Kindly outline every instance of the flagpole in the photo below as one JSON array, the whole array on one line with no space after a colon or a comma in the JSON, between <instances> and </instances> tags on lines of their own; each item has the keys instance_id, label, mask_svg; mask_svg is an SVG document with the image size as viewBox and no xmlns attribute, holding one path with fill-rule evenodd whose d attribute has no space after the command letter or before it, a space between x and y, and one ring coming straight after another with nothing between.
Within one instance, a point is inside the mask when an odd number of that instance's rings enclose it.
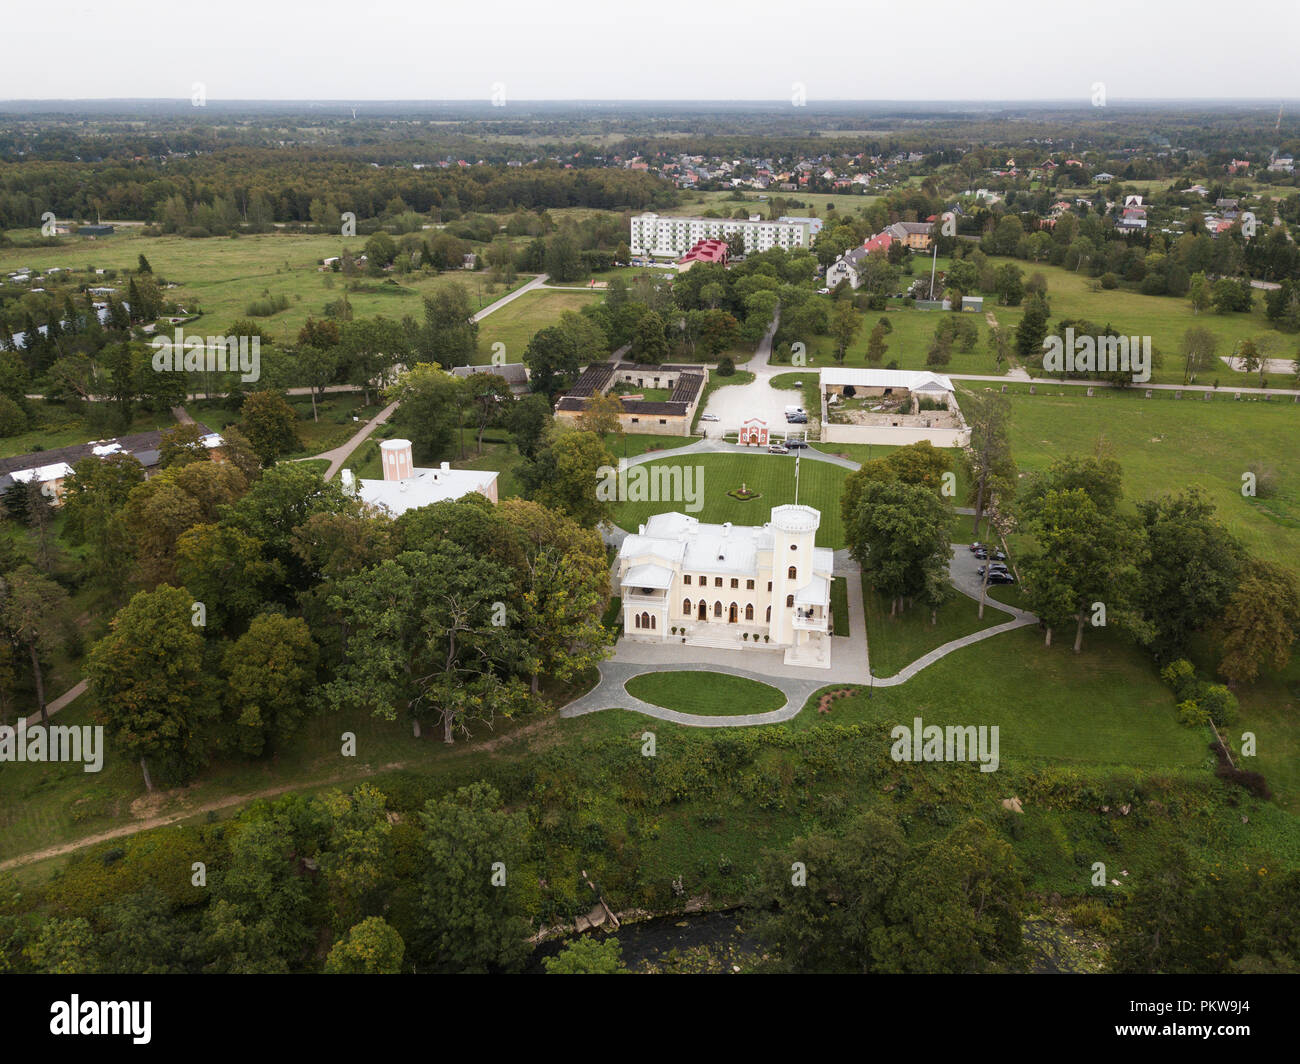
<instances>
[{"instance_id":1,"label":"flagpole","mask_svg":"<svg viewBox=\"0 0 1300 1064\"><path fill-rule=\"evenodd\" d=\"M799 476L799 469L800 455L797 450L796 457L795 480L795 489L794 502L797 506L798 502Z\"/></svg>"}]
</instances>

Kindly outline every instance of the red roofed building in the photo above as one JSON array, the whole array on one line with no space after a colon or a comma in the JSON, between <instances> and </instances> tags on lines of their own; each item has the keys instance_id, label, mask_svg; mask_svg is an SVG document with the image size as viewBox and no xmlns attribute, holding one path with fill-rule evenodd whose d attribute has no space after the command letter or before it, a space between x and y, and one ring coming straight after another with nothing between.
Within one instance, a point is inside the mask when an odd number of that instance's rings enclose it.
<instances>
[{"instance_id":1,"label":"red roofed building","mask_svg":"<svg viewBox=\"0 0 1300 1064\"><path fill-rule=\"evenodd\" d=\"M887 231L884 231L871 237L863 243L863 249L869 253L879 250L888 250L894 239L893 235Z\"/></svg>"},{"instance_id":2,"label":"red roofed building","mask_svg":"<svg viewBox=\"0 0 1300 1064\"><path fill-rule=\"evenodd\" d=\"M729 257L727 242L714 238L699 240L677 263L679 271L685 271L698 263L727 265Z\"/></svg>"}]
</instances>

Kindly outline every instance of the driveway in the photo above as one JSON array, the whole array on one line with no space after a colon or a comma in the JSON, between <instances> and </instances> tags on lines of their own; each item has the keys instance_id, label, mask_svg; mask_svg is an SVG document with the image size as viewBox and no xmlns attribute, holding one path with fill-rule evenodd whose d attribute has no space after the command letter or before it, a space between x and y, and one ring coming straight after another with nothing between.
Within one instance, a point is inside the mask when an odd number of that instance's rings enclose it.
<instances>
[{"instance_id":1,"label":"driveway","mask_svg":"<svg viewBox=\"0 0 1300 1064\"><path fill-rule=\"evenodd\" d=\"M806 429L808 425L786 425L785 412L786 405L803 405L802 391L772 388L770 379L778 374L791 372L791 367L771 364L770 359L774 335L779 322L778 313L751 359L736 368L755 373L755 381L745 385L730 385L717 388L709 398L704 412L717 416L717 422L700 420L699 428L710 435L739 431L746 420L756 417L766 421L769 431L784 434L788 428L794 431ZM817 370L807 370L815 378ZM815 422L817 412L810 412Z\"/></svg>"}]
</instances>

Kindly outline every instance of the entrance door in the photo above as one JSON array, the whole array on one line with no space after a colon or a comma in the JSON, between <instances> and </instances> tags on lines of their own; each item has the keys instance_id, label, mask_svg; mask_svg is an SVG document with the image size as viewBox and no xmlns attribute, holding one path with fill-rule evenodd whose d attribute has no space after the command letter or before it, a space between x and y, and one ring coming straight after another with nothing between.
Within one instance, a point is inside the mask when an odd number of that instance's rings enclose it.
<instances>
[{"instance_id":1,"label":"entrance door","mask_svg":"<svg viewBox=\"0 0 1300 1064\"><path fill-rule=\"evenodd\" d=\"M698 607L698 620L703 621L707 620L707 606L705 601L701 600Z\"/></svg>"}]
</instances>

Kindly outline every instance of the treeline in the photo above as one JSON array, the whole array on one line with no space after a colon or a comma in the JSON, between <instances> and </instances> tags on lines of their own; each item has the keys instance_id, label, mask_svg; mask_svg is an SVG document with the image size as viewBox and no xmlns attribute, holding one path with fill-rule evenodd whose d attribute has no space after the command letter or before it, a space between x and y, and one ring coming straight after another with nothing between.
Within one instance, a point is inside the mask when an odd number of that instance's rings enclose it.
<instances>
[{"instance_id":1,"label":"treeline","mask_svg":"<svg viewBox=\"0 0 1300 1064\"><path fill-rule=\"evenodd\" d=\"M400 199L417 212L448 221L467 211L491 212L573 207L641 210L674 204L676 189L655 175L618 168L570 168L546 161L517 167L494 165L416 169L409 166L373 167L367 162L322 150L266 149L231 149L208 155L169 159L165 166L155 160L107 165L40 161L0 164L0 229L39 227L45 210L70 219L106 218L160 223L174 222L178 203L188 212L206 206L229 220L253 225L284 223L341 225L337 215L322 223L311 216L312 201L330 202L362 219L377 217L391 200Z\"/></svg>"}]
</instances>

